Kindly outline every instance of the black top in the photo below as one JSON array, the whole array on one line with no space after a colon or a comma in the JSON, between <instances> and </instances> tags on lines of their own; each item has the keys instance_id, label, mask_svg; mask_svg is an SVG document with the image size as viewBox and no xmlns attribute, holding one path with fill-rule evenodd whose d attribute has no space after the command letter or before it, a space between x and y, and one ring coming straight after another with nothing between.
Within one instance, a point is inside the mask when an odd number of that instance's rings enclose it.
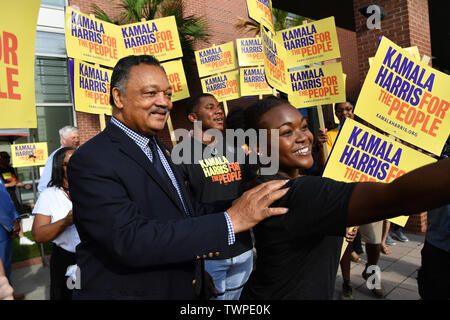
<instances>
[{"instance_id":1,"label":"black top","mask_svg":"<svg viewBox=\"0 0 450 320\"><path fill-rule=\"evenodd\" d=\"M312 176L304 176L299 178L290 180L287 185L291 188L284 197L276 202L271 206L288 207L289 211L287 214L266 219L253 228L255 237L255 245L257 253L256 265L241 295L241 299L332 299L336 274L339 262L342 239L345 234L345 224L349 199L355 185L354 183L337 182L331 179ZM277 176L260 176L260 182L285 178Z\"/></svg>"},{"instance_id":2,"label":"black top","mask_svg":"<svg viewBox=\"0 0 450 320\"><path fill-rule=\"evenodd\" d=\"M194 198L198 199L201 203L227 202L231 207L231 202L240 196L245 190L245 183L250 181L256 178L256 174L251 165L238 163L237 158L236 151L233 147L225 145L219 149L214 146L206 145L195 139L193 138L183 142L177 147L182 147L180 155L190 153L191 157L186 157L185 162L179 165L180 170L186 183L188 189ZM236 242L230 248L230 257L235 257L253 248L250 231L247 231L236 234ZM195 150L202 152L199 155L195 154ZM224 257L220 257L212 259L224 259Z\"/></svg>"}]
</instances>

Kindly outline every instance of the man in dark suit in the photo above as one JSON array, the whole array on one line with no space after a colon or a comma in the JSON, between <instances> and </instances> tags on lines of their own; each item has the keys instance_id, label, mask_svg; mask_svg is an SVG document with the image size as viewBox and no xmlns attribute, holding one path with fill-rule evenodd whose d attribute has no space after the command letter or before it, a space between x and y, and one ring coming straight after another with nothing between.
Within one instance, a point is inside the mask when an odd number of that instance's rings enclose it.
<instances>
[{"instance_id":1,"label":"man in dark suit","mask_svg":"<svg viewBox=\"0 0 450 320\"><path fill-rule=\"evenodd\" d=\"M175 167L170 159L170 152L154 137L164 126L172 107L170 86L166 76L158 61L151 56L130 56L120 60L114 68L110 90L113 116L105 130L79 148L71 158L68 169L69 189L73 204L73 218L82 242L77 247L77 264L80 268L81 288L74 290L74 299L196 299L203 295L203 278L202 259L213 256L227 255L229 247L234 241L234 234L247 230L264 218L286 212L285 208L267 208L270 204L283 196L288 189L279 189L283 183L278 182L261 185L248 191L224 212L202 215L210 209L192 202Z\"/></svg>"}]
</instances>

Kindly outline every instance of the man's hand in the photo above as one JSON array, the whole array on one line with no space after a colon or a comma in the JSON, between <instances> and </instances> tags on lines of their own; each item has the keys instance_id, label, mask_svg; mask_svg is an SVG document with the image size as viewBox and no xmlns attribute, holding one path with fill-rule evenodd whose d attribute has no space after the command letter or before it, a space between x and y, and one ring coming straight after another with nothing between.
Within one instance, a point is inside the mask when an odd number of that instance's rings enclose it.
<instances>
[{"instance_id":1,"label":"man's hand","mask_svg":"<svg viewBox=\"0 0 450 320\"><path fill-rule=\"evenodd\" d=\"M13 228L8 236L12 239L16 238L20 232L21 228L20 220L18 219L17 218L14 222L14 224Z\"/></svg>"},{"instance_id":2,"label":"man's hand","mask_svg":"<svg viewBox=\"0 0 450 320\"><path fill-rule=\"evenodd\" d=\"M5 272L3 266L2 260L0 258L0 300L12 300L14 299L13 294L13 288L11 287L7 278L5 275Z\"/></svg>"},{"instance_id":3,"label":"man's hand","mask_svg":"<svg viewBox=\"0 0 450 320\"><path fill-rule=\"evenodd\" d=\"M346 235L345 237L347 242L349 243L353 242L357 234L359 227L360 226L355 226L357 227L350 227L346 228Z\"/></svg>"},{"instance_id":4,"label":"man's hand","mask_svg":"<svg viewBox=\"0 0 450 320\"><path fill-rule=\"evenodd\" d=\"M204 274L205 293L206 297L208 300L212 297L217 298L218 296L218 291L214 284L214 283L213 279L209 273L205 271Z\"/></svg>"},{"instance_id":5,"label":"man's hand","mask_svg":"<svg viewBox=\"0 0 450 320\"><path fill-rule=\"evenodd\" d=\"M272 216L285 214L288 210L287 208L268 208L271 204L285 195L290 188L279 189L288 181L286 180L276 180L261 184L247 191L233 203L232 207L227 210L227 212L232 222L234 232L237 233L250 229L259 222L264 219Z\"/></svg>"},{"instance_id":6,"label":"man's hand","mask_svg":"<svg viewBox=\"0 0 450 320\"><path fill-rule=\"evenodd\" d=\"M0 300L12 300L14 299L13 294L13 289L10 285L6 276L0 276Z\"/></svg>"}]
</instances>

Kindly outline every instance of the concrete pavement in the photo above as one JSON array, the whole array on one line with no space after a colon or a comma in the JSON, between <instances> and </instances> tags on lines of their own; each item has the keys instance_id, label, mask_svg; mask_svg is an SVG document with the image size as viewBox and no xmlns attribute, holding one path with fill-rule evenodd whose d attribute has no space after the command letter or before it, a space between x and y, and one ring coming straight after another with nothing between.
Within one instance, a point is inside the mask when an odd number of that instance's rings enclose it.
<instances>
[{"instance_id":1,"label":"concrete pavement","mask_svg":"<svg viewBox=\"0 0 450 320\"><path fill-rule=\"evenodd\" d=\"M424 236L411 234L407 234L410 241L405 243L397 242L396 246L390 246L391 254L386 256L382 254L378 265L382 271L381 280L385 288L385 300L416 300L420 299L418 292L416 279L417 275L417 271L420 266L421 260L420 250L423 248ZM45 267L41 264L36 264L31 266L23 267L12 271L11 281L15 290L15 295L24 294L26 300L49 300L49 284L50 280L49 271L49 266ZM355 300L378 300L366 286L365 280L363 279L361 274L364 268L367 256L363 253L360 257L362 262L356 263L352 262L351 271L351 280L354 290L354 294ZM335 290L335 299L339 299L342 285L342 280L341 271L339 268L337 276Z\"/></svg>"},{"instance_id":2,"label":"concrete pavement","mask_svg":"<svg viewBox=\"0 0 450 320\"><path fill-rule=\"evenodd\" d=\"M378 265L381 270L381 281L385 290L385 296L382 300L419 300L417 281L417 271L420 267L421 263L421 251L425 238L424 236L412 234L406 234L410 242L404 242L396 241L396 245L387 247L392 251L388 256L381 253ZM360 255L361 261L358 263L351 263L351 280L355 300L381 300L375 297L367 287L362 275L368 256L364 253ZM340 299L343 281L341 271L339 267L336 282L334 299Z\"/></svg>"}]
</instances>

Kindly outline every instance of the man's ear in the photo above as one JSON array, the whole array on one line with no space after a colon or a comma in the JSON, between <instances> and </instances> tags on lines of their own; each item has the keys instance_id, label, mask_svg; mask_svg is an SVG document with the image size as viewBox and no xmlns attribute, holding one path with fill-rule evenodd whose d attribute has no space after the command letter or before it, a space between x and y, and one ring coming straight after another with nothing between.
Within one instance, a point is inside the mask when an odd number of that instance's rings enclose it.
<instances>
[{"instance_id":1,"label":"man's ear","mask_svg":"<svg viewBox=\"0 0 450 320\"><path fill-rule=\"evenodd\" d=\"M112 90L112 94L115 106L119 109L122 109L123 107L123 95L121 91L116 87L115 86Z\"/></svg>"},{"instance_id":2,"label":"man's ear","mask_svg":"<svg viewBox=\"0 0 450 320\"><path fill-rule=\"evenodd\" d=\"M193 123L199 120L198 119L198 118L196 113L191 112L188 116L188 120Z\"/></svg>"}]
</instances>

